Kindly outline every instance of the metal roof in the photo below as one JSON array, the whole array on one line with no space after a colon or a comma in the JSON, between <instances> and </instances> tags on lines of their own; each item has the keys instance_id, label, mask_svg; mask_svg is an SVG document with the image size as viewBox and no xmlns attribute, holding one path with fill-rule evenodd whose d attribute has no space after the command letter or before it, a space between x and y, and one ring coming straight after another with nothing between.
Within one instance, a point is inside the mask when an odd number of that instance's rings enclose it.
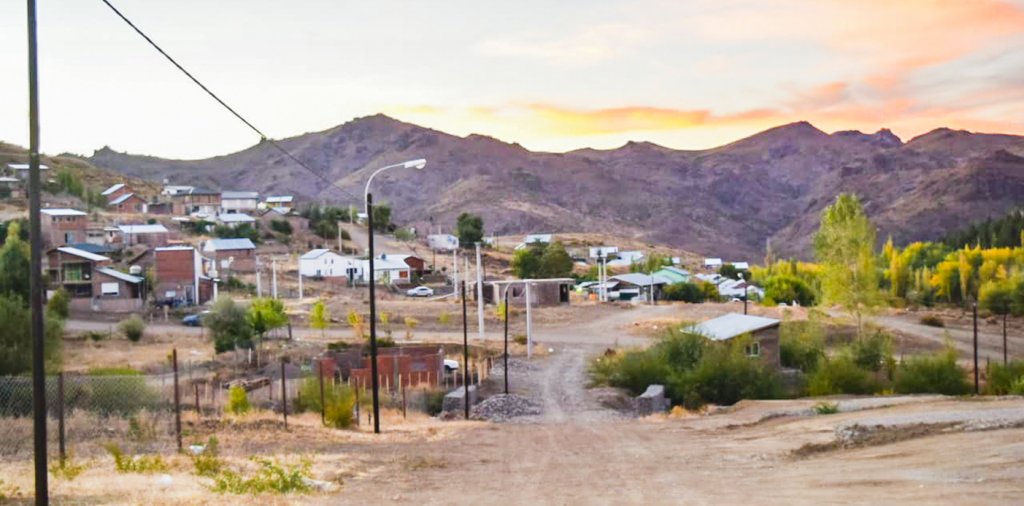
<instances>
[{"instance_id":1,"label":"metal roof","mask_svg":"<svg viewBox=\"0 0 1024 506\"><path fill-rule=\"evenodd\" d=\"M110 205L117 205L122 203L136 195L133 193L127 193L123 195L110 202Z\"/></svg>"},{"instance_id":2,"label":"metal roof","mask_svg":"<svg viewBox=\"0 0 1024 506\"><path fill-rule=\"evenodd\" d=\"M167 228L160 224L134 224L132 225L120 225L116 228L125 234L144 234L167 233L169 232Z\"/></svg>"},{"instance_id":3,"label":"metal roof","mask_svg":"<svg viewBox=\"0 0 1024 506\"><path fill-rule=\"evenodd\" d=\"M105 245L100 245L88 243L72 243L65 246L92 253L97 254L109 253L113 251L113 249Z\"/></svg>"},{"instance_id":4,"label":"metal roof","mask_svg":"<svg viewBox=\"0 0 1024 506\"><path fill-rule=\"evenodd\" d=\"M111 194L127 186L123 183L118 183L111 186L102 192L101 195L106 196Z\"/></svg>"},{"instance_id":5,"label":"metal roof","mask_svg":"<svg viewBox=\"0 0 1024 506\"><path fill-rule=\"evenodd\" d=\"M222 214L218 216L218 220L224 223L245 223L256 222L255 218L244 213L231 213L229 214Z\"/></svg>"},{"instance_id":6,"label":"metal roof","mask_svg":"<svg viewBox=\"0 0 1024 506\"><path fill-rule=\"evenodd\" d=\"M9 163L8 162L7 167L13 170L27 170L31 167L29 164ZM42 170L47 170L50 168L46 165L40 164L39 168Z\"/></svg>"},{"instance_id":7,"label":"metal roof","mask_svg":"<svg viewBox=\"0 0 1024 506\"><path fill-rule=\"evenodd\" d=\"M48 209L41 209L41 213L52 216L87 216L87 213L80 211L72 209L66 208L50 208Z\"/></svg>"},{"instance_id":8,"label":"metal roof","mask_svg":"<svg viewBox=\"0 0 1024 506\"><path fill-rule=\"evenodd\" d=\"M731 313L720 317L712 319L690 327L695 332L717 341L727 340L745 334L751 333L768 328L779 325L781 321L776 319L735 313Z\"/></svg>"},{"instance_id":9,"label":"metal roof","mask_svg":"<svg viewBox=\"0 0 1024 506\"><path fill-rule=\"evenodd\" d=\"M744 270L748 270L749 268L749 263L747 262L732 262L731 264L737 269Z\"/></svg>"},{"instance_id":10,"label":"metal roof","mask_svg":"<svg viewBox=\"0 0 1024 506\"><path fill-rule=\"evenodd\" d=\"M532 234L525 237L524 242L528 245L532 243L538 242L543 243L550 243L552 239L552 234Z\"/></svg>"},{"instance_id":11,"label":"metal roof","mask_svg":"<svg viewBox=\"0 0 1024 506\"><path fill-rule=\"evenodd\" d=\"M718 266L722 264L723 263L721 258L705 258L704 261L704 265L707 266Z\"/></svg>"},{"instance_id":12,"label":"metal roof","mask_svg":"<svg viewBox=\"0 0 1024 506\"><path fill-rule=\"evenodd\" d=\"M670 284L671 280L656 274L652 275L640 273L628 273L625 274L613 276L609 279L617 280L626 283L638 286L645 286L665 284Z\"/></svg>"},{"instance_id":13,"label":"metal roof","mask_svg":"<svg viewBox=\"0 0 1024 506\"><path fill-rule=\"evenodd\" d=\"M204 250L212 251L231 250L240 250L255 249L255 246L251 240L247 238L231 238L229 239L211 239L207 241Z\"/></svg>"},{"instance_id":14,"label":"metal roof","mask_svg":"<svg viewBox=\"0 0 1024 506\"><path fill-rule=\"evenodd\" d=\"M110 261L110 258L72 247L59 247L56 249L60 252L84 258L88 260L97 262L102 261Z\"/></svg>"},{"instance_id":15,"label":"metal roof","mask_svg":"<svg viewBox=\"0 0 1024 506\"><path fill-rule=\"evenodd\" d=\"M222 199L258 199L259 195L259 192L251 191L224 191L221 193Z\"/></svg>"},{"instance_id":16,"label":"metal roof","mask_svg":"<svg viewBox=\"0 0 1024 506\"><path fill-rule=\"evenodd\" d=\"M108 267L98 267L96 272L130 283L137 284L142 282L144 278L118 271Z\"/></svg>"},{"instance_id":17,"label":"metal roof","mask_svg":"<svg viewBox=\"0 0 1024 506\"><path fill-rule=\"evenodd\" d=\"M268 196L265 201L267 203L290 203L294 200L294 196L289 196Z\"/></svg>"}]
</instances>

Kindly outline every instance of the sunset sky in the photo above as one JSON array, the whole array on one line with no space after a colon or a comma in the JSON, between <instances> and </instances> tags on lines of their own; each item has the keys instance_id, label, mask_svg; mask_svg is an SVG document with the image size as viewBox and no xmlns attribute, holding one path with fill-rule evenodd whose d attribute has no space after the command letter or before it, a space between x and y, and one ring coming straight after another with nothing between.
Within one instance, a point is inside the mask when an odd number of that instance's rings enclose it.
<instances>
[{"instance_id":1,"label":"sunset sky","mask_svg":"<svg viewBox=\"0 0 1024 506\"><path fill-rule=\"evenodd\" d=\"M940 126L1024 134L1024 0L776 1L753 0L627 1L417 1L111 0L218 94L275 139L325 129L356 117L382 112L400 119L460 135L480 132L536 150L565 151L583 147L614 148L629 140L646 140L677 148L710 148L782 123L807 119L823 130L890 128L905 139ZM259 140L156 53L98 0L39 0L43 151L87 153L106 144L120 151L183 158L207 157L245 148ZM0 140L28 145L24 1L0 2Z\"/></svg>"}]
</instances>

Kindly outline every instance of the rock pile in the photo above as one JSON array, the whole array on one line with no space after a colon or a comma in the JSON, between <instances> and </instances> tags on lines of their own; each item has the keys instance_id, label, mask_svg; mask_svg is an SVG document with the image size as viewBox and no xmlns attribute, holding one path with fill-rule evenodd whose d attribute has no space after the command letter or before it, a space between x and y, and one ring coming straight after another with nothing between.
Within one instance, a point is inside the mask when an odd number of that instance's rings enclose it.
<instances>
[{"instance_id":1,"label":"rock pile","mask_svg":"<svg viewBox=\"0 0 1024 506\"><path fill-rule=\"evenodd\" d=\"M527 398L513 394L499 394L485 400L472 408L470 418L474 420L483 420L497 422L505 422L514 418L541 414L541 410Z\"/></svg>"}]
</instances>

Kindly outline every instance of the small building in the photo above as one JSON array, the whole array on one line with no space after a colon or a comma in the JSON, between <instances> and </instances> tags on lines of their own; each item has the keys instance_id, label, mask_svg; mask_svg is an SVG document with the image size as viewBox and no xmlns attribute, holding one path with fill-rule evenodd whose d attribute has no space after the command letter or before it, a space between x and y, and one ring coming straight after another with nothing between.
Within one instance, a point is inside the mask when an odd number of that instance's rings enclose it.
<instances>
[{"instance_id":1,"label":"small building","mask_svg":"<svg viewBox=\"0 0 1024 506\"><path fill-rule=\"evenodd\" d=\"M25 195L22 190L22 181L15 177L7 176L0 176L0 198L4 199L13 198L21 198Z\"/></svg>"},{"instance_id":2,"label":"small building","mask_svg":"<svg viewBox=\"0 0 1024 506\"><path fill-rule=\"evenodd\" d=\"M740 336L747 335L751 336L751 342L746 346L745 350L748 357L759 359L765 365L774 368L781 368L781 362L779 348L779 336L780 320L756 316L731 313L723 316L705 321L689 328L693 331L702 335L713 341L724 342Z\"/></svg>"},{"instance_id":3,"label":"small building","mask_svg":"<svg viewBox=\"0 0 1024 506\"><path fill-rule=\"evenodd\" d=\"M197 250L190 246L169 246L154 248L154 275L155 279L154 294L157 303L194 305L206 303L212 296L213 281L203 273L203 258Z\"/></svg>"},{"instance_id":4,"label":"small building","mask_svg":"<svg viewBox=\"0 0 1024 506\"><path fill-rule=\"evenodd\" d=\"M247 213L258 209L259 201L259 192L251 191L224 191L221 195L221 214Z\"/></svg>"},{"instance_id":5,"label":"small building","mask_svg":"<svg viewBox=\"0 0 1024 506\"><path fill-rule=\"evenodd\" d=\"M509 304L516 306L526 306L527 300L527 284L529 284L529 299L532 307L553 306L570 303L570 293L575 282L572 278L553 278L547 279L513 280L485 281L483 293L485 303L493 304L502 303L507 292ZM473 294L477 292L467 285L467 289Z\"/></svg>"},{"instance_id":6,"label":"small building","mask_svg":"<svg viewBox=\"0 0 1024 506\"><path fill-rule=\"evenodd\" d=\"M398 255L388 255L392 258L403 261L411 269L412 273L418 276L422 276L426 269L425 260L415 255L409 254L402 254Z\"/></svg>"},{"instance_id":7,"label":"small building","mask_svg":"<svg viewBox=\"0 0 1024 506\"><path fill-rule=\"evenodd\" d=\"M163 224L133 224L131 225L120 225L116 227L120 238L120 242L127 246L142 244L154 247L159 247L166 246L170 239L170 232Z\"/></svg>"},{"instance_id":8,"label":"small building","mask_svg":"<svg viewBox=\"0 0 1024 506\"><path fill-rule=\"evenodd\" d=\"M299 270L302 276L320 278L335 278L358 279L362 277L362 261L355 258L341 255L329 249L314 249L299 257Z\"/></svg>"},{"instance_id":9,"label":"small building","mask_svg":"<svg viewBox=\"0 0 1024 506\"><path fill-rule=\"evenodd\" d=\"M23 181L29 181L30 164L8 163L7 167L9 175ZM39 168L41 172L49 170L48 165L40 164Z\"/></svg>"},{"instance_id":10,"label":"small building","mask_svg":"<svg viewBox=\"0 0 1024 506\"><path fill-rule=\"evenodd\" d=\"M601 259L606 259L618 253L619 248L615 246L600 246L596 247L589 247L589 258L596 260Z\"/></svg>"},{"instance_id":11,"label":"small building","mask_svg":"<svg viewBox=\"0 0 1024 506\"><path fill-rule=\"evenodd\" d=\"M109 203L122 196L128 194L133 193L131 189L124 183L118 183L109 187L100 194L105 197Z\"/></svg>"},{"instance_id":12,"label":"small building","mask_svg":"<svg viewBox=\"0 0 1024 506\"><path fill-rule=\"evenodd\" d=\"M254 226L256 221L255 218L247 214L240 212L234 212L229 214L222 214L217 217L217 221L228 227L234 228L238 226L246 224Z\"/></svg>"},{"instance_id":13,"label":"small building","mask_svg":"<svg viewBox=\"0 0 1024 506\"><path fill-rule=\"evenodd\" d=\"M400 384L406 387L421 385L438 385L444 374L444 349L436 346L398 346L379 348L377 358L377 371L382 389L393 390ZM359 367L352 367L347 378L360 387L365 387L372 382L371 358L360 355ZM345 373L343 365L341 373L344 378Z\"/></svg>"},{"instance_id":14,"label":"small building","mask_svg":"<svg viewBox=\"0 0 1024 506\"><path fill-rule=\"evenodd\" d=\"M432 234L427 237L429 247L433 250L438 251L452 251L458 249L460 245L458 237L450 234Z\"/></svg>"},{"instance_id":15,"label":"small building","mask_svg":"<svg viewBox=\"0 0 1024 506\"><path fill-rule=\"evenodd\" d=\"M664 267L653 273L657 276L660 276L669 280L670 284L681 283L686 283L690 281L691 275L687 270L676 267Z\"/></svg>"},{"instance_id":16,"label":"small building","mask_svg":"<svg viewBox=\"0 0 1024 506\"><path fill-rule=\"evenodd\" d=\"M548 244L552 242L552 234L531 234L526 236L525 237L523 243L519 244L515 249L522 249L532 245L544 245Z\"/></svg>"},{"instance_id":17,"label":"small building","mask_svg":"<svg viewBox=\"0 0 1024 506\"><path fill-rule=\"evenodd\" d=\"M228 272L240 272L251 273L256 271L255 246L249 238L231 238L229 239L210 239L203 244L203 252L214 262L221 278Z\"/></svg>"},{"instance_id":18,"label":"small building","mask_svg":"<svg viewBox=\"0 0 1024 506\"><path fill-rule=\"evenodd\" d=\"M193 186L181 185L165 185L161 192L161 195L166 196L172 196L184 193L188 193L190 191L194 188Z\"/></svg>"},{"instance_id":19,"label":"small building","mask_svg":"<svg viewBox=\"0 0 1024 506\"><path fill-rule=\"evenodd\" d=\"M143 307L143 277L118 271L110 267L111 259L102 255L71 247L58 247L47 252L47 270L53 289L63 288L69 295L71 309L111 312L125 312L138 310Z\"/></svg>"},{"instance_id":20,"label":"small building","mask_svg":"<svg viewBox=\"0 0 1024 506\"><path fill-rule=\"evenodd\" d=\"M716 271L720 269L723 264L722 258L705 258L703 264L704 268L707 270L712 270Z\"/></svg>"},{"instance_id":21,"label":"small building","mask_svg":"<svg viewBox=\"0 0 1024 506\"><path fill-rule=\"evenodd\" d=\"M662 298L662 292L665 286L671 283L670 280L657 274L632 273L628 273L610 277L609 279L619 283L618 287L619 300L629 300L643 296L647 301L652 295L656 301Z\"/></svg>"},{"instance_id":22,"label":"small building","mask_svg":"<svg viewBox=\"0 0 1024 506\"><path fill-rule=\"evenodd\" d=\"M148 205L145 199L134 193L125 193L109 201L108 207L112 212L119 213L143 213L147 212Z\"/></svg>"},{"instance_id":23,"label":"small building","mask_svg":"<svg viewBox=\"0 0 1024 506\"><path fill-rule=\"evenodd\" d=\"M188 187L188 189L170 195L172 203L172 210L173 214L182 216L191 215L199 215L213 217L219 213L222 204L220 192L208 189L196 187Z\"/></svg>"},{"instance_id":24,"label":"small building","mask_svg":"<svg viewBox=\"0 0 1024 506\"><path fill-rule=\"evenodd\" d=\"M375 283L382 284L408 284L412 282L412 268L404 260L404 255L392 255L382 254L374 259L374 273L373 278ZM361 281L365 283L369 283L369 259L360 260L360 267Z\"/></svg>"},{"instance_id":25,"label":"small building","mask_svg":"<svg viewBox=\"0 0 1024 506\"><path fill-rule=\"evenodd\" d=\"M53 208L49 209L41 209L41 237L44 247L54 247L73 243L86 242L87 237L88 217L87 213L73 209L61 208Z\"/></svg>"}]
</instances>

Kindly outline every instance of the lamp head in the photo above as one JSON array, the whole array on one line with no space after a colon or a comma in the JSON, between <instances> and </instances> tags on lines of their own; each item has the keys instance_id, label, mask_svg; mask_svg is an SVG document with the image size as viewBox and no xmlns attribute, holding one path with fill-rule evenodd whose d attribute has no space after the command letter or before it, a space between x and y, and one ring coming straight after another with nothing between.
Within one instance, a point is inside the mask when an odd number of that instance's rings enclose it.
<instances>
[{"instance_id":1,"label":"lamp head","mask_svg":"<svg viewBox=\"0 0 1024 506\"><path fill-rule=\"evenodd\" d=\"M403 165L404 168L414 168L418 170L422 170L426 164L426 159L418 159L405 162Z\"/></svg>"}]
</instances>

